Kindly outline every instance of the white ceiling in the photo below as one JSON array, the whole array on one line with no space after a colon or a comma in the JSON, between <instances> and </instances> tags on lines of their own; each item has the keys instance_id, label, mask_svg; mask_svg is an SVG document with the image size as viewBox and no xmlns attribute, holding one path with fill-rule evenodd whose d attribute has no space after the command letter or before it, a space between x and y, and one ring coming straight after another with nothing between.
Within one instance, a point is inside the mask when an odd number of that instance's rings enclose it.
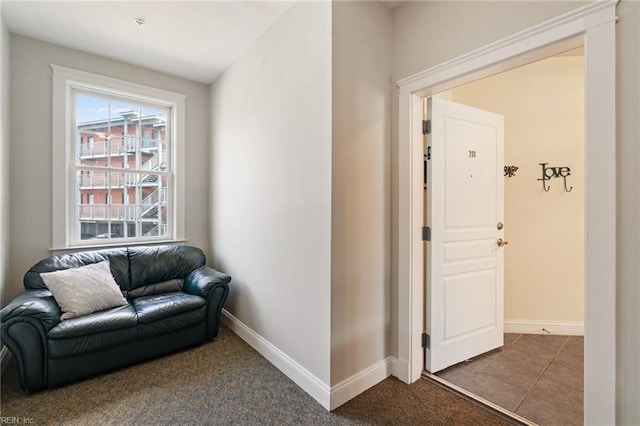
<instances>
[{"instance_id":1,"label":"white ceiling","mask_svg":"<svg viewBox=\"0 0 640 426\"><path fill-rule=\"evenodd\" d=\"M214 80L249 48L292 5L293 1L130 1L17 1L0 0L3 19L10 32L19 34L140 66L207 84ZM142 18L147 23L140 29L134 22L134 18Z\"/></svg>"}]
</instances>

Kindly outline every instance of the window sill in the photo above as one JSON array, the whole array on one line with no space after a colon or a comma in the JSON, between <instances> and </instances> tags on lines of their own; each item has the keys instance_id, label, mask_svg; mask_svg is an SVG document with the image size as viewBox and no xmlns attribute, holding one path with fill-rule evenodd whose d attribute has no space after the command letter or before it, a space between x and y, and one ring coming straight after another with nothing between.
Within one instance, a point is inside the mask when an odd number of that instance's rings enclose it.
<instances>
[{"instance_id":1,"label":"window sill","mask_svg":"<svg viewBox=\"0 0 640 426\"><path fill-rule=\"evenodd\" d=\"M49 250L52 255L64 254L74 252L89 250L98 250L111 248L135 246L157 245L162 244L174 244L179 245L187 242L187 239L167 239L165 240L141 241L110 243L91 245L82 245L58 248L50 248Z\"/></svg>"}]
</instances>

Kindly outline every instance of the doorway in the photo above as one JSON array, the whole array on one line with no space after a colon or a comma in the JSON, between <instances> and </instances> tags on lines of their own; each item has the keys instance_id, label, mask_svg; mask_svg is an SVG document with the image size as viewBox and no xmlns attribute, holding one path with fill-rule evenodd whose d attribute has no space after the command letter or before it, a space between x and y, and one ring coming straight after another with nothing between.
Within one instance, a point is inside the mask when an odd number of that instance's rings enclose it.
<instances>
[{"instance_id":1,"label":"doorway","mask_svg":"<svg viewBox=\"0 0 640 426\"><path fill-rule=\"evenodd\" d=\"M421 345L423 304L422 242L421 237L423 175L422 152L422 99L435 93L583 45L585 49L585 239L585 422L592 424L615 424L616 364L615 291L616 179L615 156L615 3L592 3L579 9L397 82L399 89L398 215L397 236L398 252L397 280L398 288L398 360L394 367L394 375L408 383L418 380L422 373L423 358Z\"/></svg>"},{"instance_id":2,"label":"doorway","mask_svg":"<svg viewBox=\"0 0 640 426\"><path fill-rule=\"evenodd\" d=\"M505 241L504 296L504 346L486 354L478 354L434 374L440 378L522 417L540 424L583 424L583 374L584 274L584 69L583 50L579 48L440 93L433 96L504 115L504 173L499 174L505 186L503 236ZM480 304L480 298L473 296L473 305ZM543 166L549 178L542 178ZM556 176L550 169L563 171ZM473 329L480 323L476 319Z\"/></svg>"}]
</instances>

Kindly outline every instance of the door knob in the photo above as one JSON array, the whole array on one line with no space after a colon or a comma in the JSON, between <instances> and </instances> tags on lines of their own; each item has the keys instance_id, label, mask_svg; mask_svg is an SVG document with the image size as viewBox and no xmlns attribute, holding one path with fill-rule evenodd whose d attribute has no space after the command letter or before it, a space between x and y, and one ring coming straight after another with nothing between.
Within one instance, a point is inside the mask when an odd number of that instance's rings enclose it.
<instances>
[{"instance_id":1,"label":"door knob","mask_svg":"<svg viewBox=\"0 0 640 426\"><path fill-rule=\"evenodd\" d=\"M499 247L503 247L503 246L508 244L508 242L503 240L502 238L498 238L497 241L498 248Z\"/></svg>"}]
</instances>

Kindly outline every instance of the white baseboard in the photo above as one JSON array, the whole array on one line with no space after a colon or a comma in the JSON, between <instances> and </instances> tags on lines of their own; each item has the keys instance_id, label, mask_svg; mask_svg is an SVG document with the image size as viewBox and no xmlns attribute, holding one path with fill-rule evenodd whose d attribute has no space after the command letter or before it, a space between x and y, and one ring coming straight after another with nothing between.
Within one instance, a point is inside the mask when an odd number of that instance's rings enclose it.
<instances>
[{"instance_id":1,"label":"white baseboard","mask_svg":"<svg viewBox=\"0 0 640 426\"><path fill-rule=\"evenodd\" d=\"M330 387L298 363L231 314L223 308L222 322L243 340L251 346L307 393L328 410L333 410L391 375L396 371L401 370L397 358L389 357L354 375L334 386Z\"/></svg>"},{"instance_id":2,"label":"white baseboard","mask_svg":"<svg viewBox=\"0 0 640 426\"><path fill-rule=\"evenodd\" d=\"M2 345L1 349L0 350L0 374L3 373L9 362L11 358L11 353L5 345Z\"/></svg>"},{"instance_id":3,"label":"white baseboard","mask_svg":"<svg viewBox=\"0 0 640 426\"><path fill-rule=\"evenodd\" d=\"M505 319L504 324L504 333L532 334L572 335L579 336L584 336L584 322L557 322L541 321L523 320Z\"/></svg>"},{"instance_id":4,"label":"white baseboard","mask_svg":"<svg viewBox=\"0 0 640 426\"><path fill-rule=\"evenodd\" d=\"M397 358L393 357L391 361L391 375L397 378L401 381L405 383L411 383L410 376L410 364L406 361L400 360Z\"/></svg>"},{"instance_id":5,"label":"white baseboard","mask_svg":"<svg viewBox=\"0 0 640 426\"><path fill-rule=\"evenodd\" d=\"M315 376L283 352L243 323L223 308L222 315L223 313L222 322L226 325L236 334L293 381L301 388L328 410L330 410L330 387Z\"/></svg>"},{"instance_id":6,"label":"white baseboard","mask_svg":"<svg viewBox=\"0 0 640 426\"><path fill-rule=\"evenodd\" d=\"M330 409L333 410L370 388L374 386L391 375L392 367L394 358L390 357L381 361L353 376L331 387Z\"/></svg>"}]
</instances>

